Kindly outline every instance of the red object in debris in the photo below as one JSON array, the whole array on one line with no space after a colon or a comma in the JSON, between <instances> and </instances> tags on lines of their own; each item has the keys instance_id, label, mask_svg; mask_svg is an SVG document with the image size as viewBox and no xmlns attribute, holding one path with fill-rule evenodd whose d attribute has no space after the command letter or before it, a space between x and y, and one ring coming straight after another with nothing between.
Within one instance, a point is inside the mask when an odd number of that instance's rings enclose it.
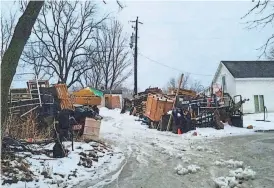
<instances>
[{"instance_id":1,"label":"red object in debris","mask_svg":"<svg viewBox=\"0 0 274 188\"><path fill-rule=\"evenodd\" d=\"M193 136L197 136L198 135L196 131L195 133L194 131Z\"/></svg>"},{"instance_id":2,"label":"red object in debris","mask_svg":"<svg viewBox=\"0 0 274 188\"><path fill-rule=\"evenodd\" d=\"M28 142L33 142L33 138L28 138Z\"/></svg>"},{"instance_id":3,"label":"red object in debris","mask_svg":"<svg viewBox=\"0 0 274 188\"><path fill-rule=\"evenodd\" d=\"M76 124L78 125L73 125L72 129L75 130L81 130L82 129L82 125L80 124Z\"/></svg>"},{"instance_id":4,"label":"red object in debris","mask_svg":"<svg viewBox=\"0 0 274 188\"><path fill-rule=\"evenodd\" d=\"M212 99L210 98L208 98L207 101L207 107L211 107L211 103Z\"/></svg>"},{"instance_id":5,"label":"red object in debris","mask_svg":"<svg viewBox=\"0 0 274 188\"><path fill-rule=\"evenodd\" d=\"M178 134L182 134L181 129L178 129Z\"/></svg>"}]
</instances>

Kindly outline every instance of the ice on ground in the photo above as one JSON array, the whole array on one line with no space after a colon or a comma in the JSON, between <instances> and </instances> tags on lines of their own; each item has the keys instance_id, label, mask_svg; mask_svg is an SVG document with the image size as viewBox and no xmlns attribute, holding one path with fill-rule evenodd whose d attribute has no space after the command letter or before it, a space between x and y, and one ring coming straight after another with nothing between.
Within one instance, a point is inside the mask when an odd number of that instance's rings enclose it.
<instances>
[{"instance_id":1,"label":"ice on ground","mask_svg":"<svg viewBox=\"0 0 274 188\"><path fill-rule=\"evenodd\" d=\"M217 166L225 166L239 168L239 167L243 167L243 163L244 165L243 161L236 161L232 159L231 159L227 161L222 160L218 161L216 161L213 163Z\"/></svg>"}]
</instances>

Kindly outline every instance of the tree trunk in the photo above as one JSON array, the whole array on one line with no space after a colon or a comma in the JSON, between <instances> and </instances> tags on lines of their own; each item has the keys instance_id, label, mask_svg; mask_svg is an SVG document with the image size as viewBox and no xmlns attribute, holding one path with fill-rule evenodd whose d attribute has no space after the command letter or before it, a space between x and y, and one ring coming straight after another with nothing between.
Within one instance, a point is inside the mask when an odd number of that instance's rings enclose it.
<instances>
[{"instance_id":1,"label":"tree trunk","mask_svg":"<svg viewBox=\"0 0 274 188\"><path fill-rule=\"evenodd\" d=\"M1 125L5 122L8 112L8 96L10 87L17 68L20 57L23 51L25 45L27 41L31 34L31 31L33 27L41 9L45 1L30 1L27 6L23 14L18 21L14 31L14 33L8 48L4 54L2 61L1 68Z\"/></svg>"}]
</instances>

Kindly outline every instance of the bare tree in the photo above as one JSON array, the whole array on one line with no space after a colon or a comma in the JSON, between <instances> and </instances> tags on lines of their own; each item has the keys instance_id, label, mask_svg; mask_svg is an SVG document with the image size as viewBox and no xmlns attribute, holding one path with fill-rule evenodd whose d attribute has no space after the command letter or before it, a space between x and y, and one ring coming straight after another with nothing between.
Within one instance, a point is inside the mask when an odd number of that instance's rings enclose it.
<instances>
[{"instance_id":1,"label":"bare tree","mask_svg":"<svg viewBox=\"0 0 274 188\"><path fill-rule=\"evenodd\" d=\"M95 55L94 56L94 62L98 65L94 67L93 72L91 72L92 70L88 71L84 79L89 80L91 85L95 87L102 86L98 84L101 82L104 89L114 89L120 85L130 76L132 72L129 68L130 64L129 57L129 52L126 47L127 41L123 34L123 28L118 21L112 21L110 26L104 25L103 29L97 31L97 38L98 38L96 46L97 46Z\"/></svg>"},{"instance_id":2,"label":"bare tree","mask_svg":"<svg viewBox=\"0 0 274 188\"><path fill-rule=\"evenodd\" d=\"M8 95L11 84L17 68L20 57L23 51L25 45L31 34L31 31L35 22L44 3L44 1L29 1L28 5L22 15L19 19L17 23L9 45L3 56L1 66L1 124L3 125L6 120L8 109L7 111L8 105Z\"/></svg>"},{"instance_id":3,"label":"bare tree","mask_svg":"<svg viewBox=\"0 0 274 188\"><path fill-rule=\"evenodd\" d=\"M190 76L190 74L185 74L183 80L181 88L184 89L188 89L198 92L202 91L204 88L200 81L196 80L192 80ZM164 91L167 91L169 88L174 89L178 88L179 83L180 79L179 76L176 80L176 78L171 78L167 84L167 88L164 88Z\"/></svg>"},{"instance_id":4,"label":"bare tree","mask_svg":"<svg viewBox=\"0 0 274 188\"><path fill-rule=\"evenodd\" d=\"M189 89L194 91L198 93L204 90L204 86L202 85L200 81L196 80L194 80L191 84Z\"/></svg>"},{"instance_id":5,"label":"bare tree","mask_svg":"<svg viewBox=\"0 0 274 188\"><path fill-rule=\"evenodd\" d=\"M12 37L12 33L13 33L15 27L16 13L11 13L11 11L8 18L3 17L3 13L1 16L1 50L1 59L2 59L4 54L7 49L9 44Z\"/></svg>"},{"instance_id":6,"label":"bare tree","mask_svg":"<svg viewBox=\"0 0 274 188\"><path fill-rule=\"evenodd\" d=\"M180 81L180 77L176 78L172 77L174 78L170 78L169 82L167 84L167 89L171 88L172 89L178 88L179 83ZM183 89L187 89L189 88L190 80L190 76L189 74L185 74L183 78L183 81L181 87Z\"/></svg>"},{"instance_id":7,"label":"bare tree","mask_svg":"<svg viewBox=\"0 0 274 188\"><path fill-rule=\"evenodd\" d=\"M270 50L267 56L269 60L274 60L274 45Z\"/></svg>"},{"instance_id":8,"label":"bare tree","mask_svg":"<svg viewBox=\"0 0 274 188\"><path fill-rule=\"evenodd\" d=\"M102 71L102 63L95 61L94 62L94 66L90 70L85 72L82 77L84 79L80 80L79 79L79 84L80 83L82 87L88 86L93 87L97 89L103 87L102 82L103 78Z\"/></svg>"},{"instance_id":9,"label":"bare tree","mask_svg":"<svg viewBox=\"0 0 274 188\"><path fill-rule=\"evenodd\" d=\"M252 14L257 15L261 15L257 19L245 22L248 26L247 27L248 29L259 28L263 29L264 28L269 25L273 27L274 21L274 2L270 0L258 0L258 2L255 2L254 0L252 2L257 3L241 18L243 19L247 17ZM265 56L268 49L269 46L273 46L274 42L274 29L273 32L271 36L269 36L265 43L258 49L262 51L262 54L258 57L261 58L264 54Z\"/></svg>"},{"instance_id":10,"label":"bare tree","mask_svg":"<svg viewBox=\"0 0 274 188\"><path fill-rule=\"evenodd\" d=\"M103 17L96 21L96 5L90 1L49 1L43 8L39 17L38 17L36 26L33 31L36 37L37 41L34 42L34 45L41 45L45 48L43 52L35 50L35 54L44 58L45 62L42 67L49 69L55 74L56 74L61 82L66 83L69 88L71 86L78 81L82 74L93 68L93 62L91 61L91 57L94 52L93 50L93 46L96 40L97 40L94 35L94 30L99 29L104 20L106 20L107 16Z\"/></svg>"},{"instance_id":11,"label":"bare tree","mask_svg":"<svg viewBox=\"0 0 274 188\"><path fill-rule=\"evenodd\" d=\"M40 43L39 43L36 45L33 44L33 42L29 42L29 45L26 45L25 49L23 52L21 59L24 62L23 67L28 66L29 68L29 65L33 68L34 72L34 73L38 78L43 79L47 76L47 79L50 79L52 76L53 78L53 73L50 68L46 66L45 68L45 61L46 61L44 57L46 52L45 46L44 46Z\"/></svg>"},{"instance_id":12,"label":"bare tree","mask_svg":"<svg viewBox=\"0 0 274 188\"><path fill-rule=\"evenodd\" d=\"M124 4L123 6L122 3L118 0L116 0L116 2L121 10L122 9L124 8ZM103 1L103 3L107 4L105 0L101 0Z\"/></svg>"},{"instance_id":13,"label":"bare tree","mask_svg":"<svg viewBox=\"0 0 274 188\"><path fill-rule=\"evenodd\" d=\"M167 85L168 88L176 88L176 79L173 77L172 79L171 77ZM177 87L178 87L178 86L177 85Z\"/></svg>"}]
</instances>

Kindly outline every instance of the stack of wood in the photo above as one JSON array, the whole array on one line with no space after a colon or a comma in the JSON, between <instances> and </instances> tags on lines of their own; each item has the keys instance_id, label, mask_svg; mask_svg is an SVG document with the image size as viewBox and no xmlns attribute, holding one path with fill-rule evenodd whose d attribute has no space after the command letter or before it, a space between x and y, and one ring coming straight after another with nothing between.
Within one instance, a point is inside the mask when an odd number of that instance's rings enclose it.
<instances>
[{"instance_id":1,"label":"stack of wood","mask_svg":"<svg viewBox=\"0 0 274 188\"><path fill-rule=\"evenodd\" d=\"M143 115L146 105L147 98L148 94L145 94L137 96L133 99L134 106L136 109L136 115Z\"/></svg>"},{"instance_id":2,"label":"stack of wood","mask_svg":"<svg viewBox=\"0 0 274 188\"><path fill-rule=\"evenodd\" d=\"M145 112L146 108L146 104L147 98L149 94L161 94L163 93L161 89L157 87L153 87L155 88L148 88L144 91L143 92L139 92L134 98L133 100L134 106L136 109L136 115L143 115Z\"/></svg>"}]
</instances>

